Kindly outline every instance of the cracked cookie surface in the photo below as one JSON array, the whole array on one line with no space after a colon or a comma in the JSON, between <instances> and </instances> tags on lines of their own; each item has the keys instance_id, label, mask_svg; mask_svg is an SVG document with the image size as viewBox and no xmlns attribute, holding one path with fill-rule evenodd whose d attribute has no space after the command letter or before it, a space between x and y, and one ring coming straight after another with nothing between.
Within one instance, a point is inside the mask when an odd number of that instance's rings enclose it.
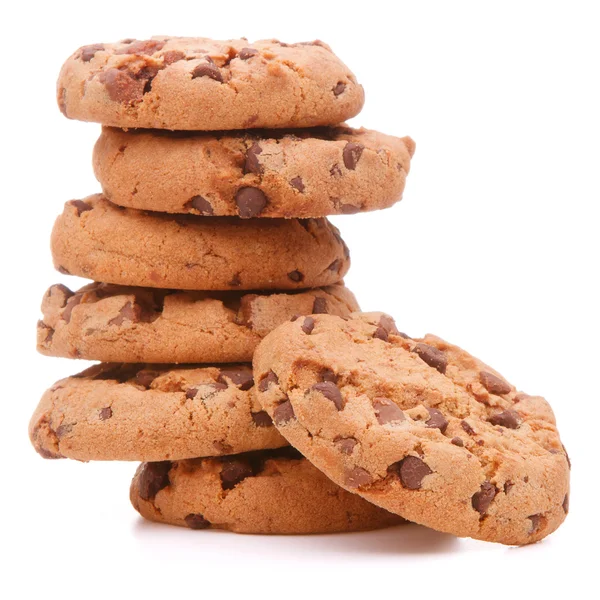
<instances>
[{"instance_id":1,"label":"cracked cookie surface","mask_svg":"<svg viewBox=\"0 0 600 600\"><path fill-rule=\"evenodd\" d=\"M54 264L59 271L107 283L169 289L206 290L285 290L327 286L341 281L350 264L349 252L337 229L325 219L261 219L243 220L232 217L177 216L120 208L98 194L81 200L68 201L55 223L51 239L51 247Z\"/></svg>"},{"instance_id":2,"label":"cracked cookie surface","mask_svg":"<svg viewBox=\"0 0 600 600\"><path fill-rule=\"evenodd\" d=\"M412 139L389 136L375 131L338 126L303 130L239 132L213 134L196 132L128 131L105 127L94 149L94 170L107 198L119 205L137 209L216 216L303 218L352 213L386 208L401 199L415 146Z\"/></svg>"},{"instance_id":3,"label":"cracked cookie surface","mask_svg":"<svg viewBox=\"0 0 600 600\"><path fill-rule=\"evenodd\" d=\"M51 286L45 294L42 303L43 318L37 325L38 351L45 355L111 362L164 363L207 363L250 362L258 342L275 327L296 315L323 313L345 316L359 309L354 295L342 284L287 293L191 292L120 286L110 284L92 283L75 292L60 284Z\"/></svg>"},{"instance_id":4,"label":"cracked cookie surface","mask_svg":"<svg viewBox=\"0 0 600 600\"><path fill-rule=\"evenodd\" d=\"M219 41L206 38L161 37L144 40L124 40L117 43L88 45L77 50L63 65L57 84L57 102L62 113L69 118L128 128L135 127L180 130L224 130L266 127L306 127L337 124L357 114L364 104L364 90L355 77L326 44L319 41L287 45L277 40L262 40L252 43L245 39Z\"/></svg>"},{"instance_id":5,"label":"cracked cookie surface","mask_svg":"<svg viewBox=\"0 0 600 600\"><path fill-rule=\"evenodd\" d=\"M415 522L453 534L509 544L526 544L540 540L560 526L568 511L569 466L551 408L543 398L520 393L492 369L463 350L431 335L416 340L399 333L391 317L378 313L355 314L347 320L327 315L314 315L281 325L264 339L258 347L253 362L259 400L287 440L336 483L374 503Z\"/></svg>"},{"instance_id":6,"label":"cracked cookie surface","mask_svg":"<svg viewBox=\"0 0 600 600\"><path fill-rule=\"evenodd\" d=\"M130 499L135 509L146 519L196 529L224 529L240 533L271 534L308 534L342 532L375 529L403 523L403 519L380 508L337 486L291 447L278 450L268 450L220 458L202 458L175 462L143 463L138 469L131 484Z\"/></svg>"},{"instance_id":7,"label":"cracked cookie surface","mask_svg":"<svg viewBox=\"0 0 600 600\"><path fill-rule=\"evenodd\" d=\"M158 461L231 454L266 448L276 448L287 445L256 400L251 368L247 365L154 365L101 363L77 375L58 381L44 394L30 421L29 432L33 446L44 458L70 458L83 461L110 460Z\"/></svg>"}]
</instances>

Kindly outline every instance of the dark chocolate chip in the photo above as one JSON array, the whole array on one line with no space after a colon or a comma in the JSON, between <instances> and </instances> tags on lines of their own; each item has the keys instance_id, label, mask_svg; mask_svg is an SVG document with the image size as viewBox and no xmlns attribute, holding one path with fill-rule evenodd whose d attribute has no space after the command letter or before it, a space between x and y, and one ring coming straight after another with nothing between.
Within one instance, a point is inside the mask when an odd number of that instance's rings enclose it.
<instances>
[{"instance_id":1,"label":"dark chocolate chip","mask_svg":"<svg viewBox=\"0 0 600 600\"><path fill-rule=\"evenodd\" d=\"M511 429L517 429L520 425L520 416L517 412L510 410L506 410L502 412L491 416L488 420L492 425L500 426Z\"/></svg>"},{"instance_id":2,"label":"dark chocolate chip","mask_svg":"<svg viewBox=\"0 0 600 600\"><path fill-rule=\"evenodd\" d=\"M242 60L247 60L254 56L258 54L258 50L253 48L242 48L239 53L238 57Z\"/></svg>"},{"instance_id":3,"label":"dark chocolate chip","mask_svg":"<svg viewBox=\"0 0 600 600\"><path fill-rule=\"evenodd\" d=\"M487 511L498 491L495 486L488 481L485 481L481 486L480 490L473 495L471 500L473 509L477 511L482 515L486 514Z\"/></svg>"},{"instance_id":4,"label":"dark chocolate chip","mask_svg":"<svg viewBox=\"0 0 600 600\"><path fill-rule=\"evenodd\" d=\"M90 211L94 208L91 205L81 200L72 200L68 202L69 205L75 207L77 212L77 216L81 216L82 212Z\"/></svg>"},{"instance_id":5,"label":"dark chocolate chip","mask_svg":"<svg viewBox=\"0 0 600 600\"><path fill-rule=\"evenodd\" d=\"M195 195L190 199L186 205L186 208L190 208L194 209L198 211L203 215L211 216L214 214L214 210L210 202L200 195Z\"/></svg>"},{"instance_id":6,"label":"dark chocolate chip","mask_svg":"<svg viewBox=\"0 0 600 600\"><path fill-rule=\"evenodd\" d=\"M314 319L311 317L306 317L303 322L301 326L302 331L306 334L311 334L314 328L315 324Z\"/></svg>"},{"instance_id":7,"label":"dark chocolate chip","mask_svg":"<svg viewBox=\"0 0 600 600\"><path fill-rule=\"evenodd\" d=\"M342 172L340 166L336 163L331 167L330 171L330 175L333 177L337 177L342 175Z\"/></svg>"},{"instance_id":8,"label":"dark chocolate chip","mask_svg":"<svg viewBox=\"0 0 600 600\"><path fill-rule=\"evenodd\" d=\"M314 384L311 389L320 393L326 398L332 402L338 411L342 410L345 404L340 390L335 383L329 381L325 381Z\"/></svg>"},{"instance_id":9,"label":"dark chocolate chip","mask_svg":"<svg viewBox=\"0 0 600 600\"><path fill-rule=\"evenodd\" d=\"M252 371L248 369L222 369L218 377L217 382L223 384L227 384L226 379L229 379L234 385L238 386L241 390L246 391L250 389L254 386L254 381Z\"/></svg>"},{"instance_id":10,"label":"dark chocolate chip","mask_svg":"<svg viewBox=\"0 0 600 600\"><path fill-rule=\"evenodd\" d=\"M358 206L351 204L345 203L340 205L340 210L342 214L355 214L359 212L360 212L361 208Z\"/></svg>"},{"instance_id":11,"label":"dark chocolate chip","mask_svg":"<svg viewBox=\"0 0 600 600\"><path fill-rule=\"evenodd\" d=\"M250 218L258 216L267 204L267 197L260 189L253 187L242 187L236 192L235 201L238 208L238 213L241 218Z\"/></svg>"},{"instance_id":12,"label":"dark chocolate chip","mask_svg":"<svg viewBox=\"0 0 600 600\"><path fill-rule=\"evenodd\" d=\"M336 259L326 268L329 270L335 272L339 272L340 269L342 265L342 260L340 259Z\"/></svg>"},{"instance_id":13,"label":"dark chocolate chip","mask_svg":"<svg viewBox=\"0 0 600 600\"><path fill-rule=\"evenodd\" d=\"M312 310L312 314L327 314L327 300L322 297L316 297L314 300Z\"/></svg>"},{"instance_id":14,"label":"dark chocolate chip","mask_svg":"<svg viewBox=\"0 0 600 600\"><path fill-rule=\"evenodd\" d=\"M364 469L360 467L354 467L353 469L349 470L345 473L345 485L351 488L359 488L369 484L373 482L373 476L369 472Z\"/></svg>"},{"instance_id":15,"label":"dark chocolate chip","mask_svg":"<svg viewBox=\"0 0 600 600\"><path fill-rule=\"evenodd\" d=\"M379 424L384 425L393 422L400 422L405 420L405 416L402 410L393 402L386 398L380 397L373 400L373 407Z\"/></svg>"},{"instance_id":16,"label":"dark chocolate chip","mask_svg":"<svg viewBox=\"0 0 600 600\"><path fill-rule=\"evenodd\" d=\"M507 494L514 485L514 484L512 481L508 480L504 483L503 487L504 493Z\"/></svg>"},{"instance_id":17,"label":"dark chocolate chip","mask_svg":"<svg viewBox=\"0 0 600 600\"><path fill-rule=\"evenodd\" d=\"M462 422L461 420L461 426L466 433L472 436L476 434L475 430L473 429L469 423L463 420Z\"/></svg>"},{"instance_id":18,"label":"dark chocolate chip","mask_svg":"<svg viewBox=\"0 0 600 600\"><path fill-rule=\"evenodd\" d=\"M433 472L424 461L417 457L413 456L408 456L396 463L395 463L388 468L388 471L395 473L399 476L402 486L412 490L420 489L423 479L428 475L432 474Z\"/></svg>"},{"instance_id":19,"label":"dark chocolate chip","mask_svg":"<svg viewBox=\"0 0 600 600\"><path fill-rule=\"evenodd\" d=\"M297 283L301 282L304 280L304 276L300 271L296 270L293 271L288 273L288 278L293 281Z\"/></svg>"},{"instance_id":20,"label":"dark chocolate chip","mask_svg":"<svg viewBox=\"0 0 600 600\"><path fill-rule=\"evenodd\" d=\"M339 378L338 376L332 369L326 368L321 371L321 381L329 381L337 384Z\"/></svg>"},{"instance_id":21,"label":"dark chocolate chip","mask_svg":"<svg viewBox=\"0 0 600 600\"><path fill-rule=\"evenodd\" d=\"M61 318L67 323L69 323L71 319L73 309L80 304L83 298L83 294L75 294L70 297L67 301L66 305L61 314Z\"/></svg>"},{"instance_id":22,"label":"dark chocolate chip","mask_svg":"<svg viewBox=\"0 0 600 600\"><path fill-rule=\"evenodd\" d=\"M194 68L192 72L192 79L200 77L208 77L220 83L223 83L223 78L221 72L217 66L212 62L205 62L201 63Z\"/></svg>"},{"instance_id":23,"label":"dark chocolate chip","mask_svg":"<svg viewBox=\"0 0 600 600\"><path fill-rule=\"evenodd\" d=\"M143 465L138 481L139 483L139 496L144 500L150 500L154 498L158 492L166 487L170 484L169 474L172 464L170 461L162 461L160 462L150 462Z\"/></svg>"},{"instance_id":24,"label":"dark chocolate chip","mask_svg":"<svg viewBox=\"0 0 600 600\"><path fill-rule=\"evenodd\" d=\"M184 519L185 523L190 529L199 530L210 528L211 525L209 521L204 518L204 516L198 513L189 513Z\"/></svg>"},{"instance_id":25,"label":"dark chocolate chip","mask_svg":"<svg viewBox=\"0 0 600 600\"><path fill-rule=\"evenodd\" d=\"M508 394L511 390L511 386L506 382L501 379L495 375L486 371L480 371L479 377L481 384L486 388L489 393L497 395L501 395Z\"/></svg>"},{"instance_id":26,"label":"dark chocolate chip","mask_svg":"<svg viewBox=\"0 0 600 600\"><path fill-rule=\"evenodd\" d=\"M239 271L238 273L235 273L229 284L232 287L239 287L241 284L241 279Z\"/></svg>"},{"instance_id":27,"label":"dark chocolate chip","mask_svg":"<svg viewBox=\"0 0 600 600\"><path fill-rule=\"evenodd\" d=\"M442 413L438 409L432 408L427 408L430 415L430 419L426 421L427 427L432 428L438 428L442 434L445 433L449 423Z\"/></svg>"},{"instance_id":28,"label":"dark chocolate chip","mask_svg":"<svg viewBox=\"0 0 600 600\"><path fill-rule=\"evenodd\" d=\"M364 147L362 144L354 142L348 142L345 146L343 150L343 159L345 167L350 170L355 170L364 149Z\"/></svg>"},{"instance_id":29,"label":"dark chocolate chip","mask_svg":"<svg viewBox=\"0 0 600 600\"><path fill-rule=\"evenodd\" d=\"M395 323L394 319L388 315L382 314L379 320L379 327L383 328L388 334L397 334L399 333Z\"/></svg>"},{"instance_id":30,"label":"dark chocolate chip","mask_svg":"<svg viewBox=\"0 0 600 600\"><path fill-rule=\"evenodd\" d=\"M388 341L388 332L382 327L377 327L377 328L373 334L373 338L379 339L386 342Z\"/></svg>"},{"instance_id":31,"label":"dark chocolate chip","mask_svg":"<svg viewBox=\"0 0 600 600\"><path fill-rule=\"evenodd\" d=\"M358 442L355 438L351 437L346 438L338 438L334 440L334 443L341 453L346 455L350 455L353 453L354 449Z\"/></svg>"},{"instance_id":32,"label":"dark chocolate chip","mask_svg":"<svg viewBox=\"0 0 600 600\"><path fill-rule=\"evenodd\" d=\"M133 103L142 99L146 82L146 80L137 78L130 72L114 68L110 68L104 74L103 78L105 87L111 101L122 103Z\"/></svg>"},{"instance_id":33,"label":"dark chocolate chip","mask_svg":"<svg viewBox=\"0 0 600 600\"><path fill-rule=\"evenodd\" d=\"M104 421L111 418L113 414L111 407L105 407L99 410L99 419L103 421Z\"/></svg>"},{"instance_id":34,"label":"dark chocolate chip","mask_svg":"<svg viewBox=\"0 0 600 600\"><path fill-rule=\"evenodd\" d=\"M263 172L263 168L258 159L258 155L262 153L262 147L258 143L254 142L248 149L246 153L246 157L244 167L244 173L251 173L259 175Z\"/></svg>"},{"instance_id":35,"label":"dark chocolate chip","mask_svg":"<svg viewBox=\"0 0 600 600\"><path fill-rule=\"evenodd\" d=\"M153 54L157 52L163 48L166 42L157 40L142 40L138 41L135 41L128 46L125 50L118 53L145 55L149 55Z\"/></svg>"},{"instance_id":36,"label":"dark chocolate chip","mask_svg":"<svg viewBox=\"0 0 600 600\"><path fill-rule=\"evenodd\" d=\"M159 376L159 372L146 369L142 369L135 376L135 382L139 385L147 389L151 387L152 382Z\"/></svg>"},{"instance_id":37,"label":"dark chocolate chip","mask_svg":"<svg viewBox=\"0 0 600 600\"><path fill-rule=\"evenodd\" d=\"M136 322L140 321L141 307L137 305L128 302L119 310L119 314L108 322L109 325L114 325L118 326L122 325L126 321Z\"/></svg>"},{"instance_id":38,"label":"dark chocolate chip","mask_svg":"<svg viewBox=\"0 0 600 600\"><path fill-rule=\"evenodd\" d=\"M451 439L451 443L456 446L460 447L464 447L464 443L462 439L459 437L454 437Z\"/></svg>"},{"instance_id":39,"label":"dark chocolate chip","mask_svg":"<svg viewBox=\"0 0 600 600\"><path fill-rule=\"evenodd\" d=\"M258 389L261 393L267 391L271 384L278 384L279 381L277 376L271 369L267 373L262 376L259 382Z\"/></svg>"},{"instance_id":40,"label":"dark chocolate chip","mask_svg":"<svg viewBox=\"0 0 600 600\"><path fill-rule=\"evenodd\" d=\"M282 425L286 423L295 417L294 409L290 401L287 400L282 403L278 405L275 409L273 413L273 420L276 425Z\"/></svg>"},{"instance_id":41,"label":"dark chocolate chip","mask_svg":"<svg viewBox=\"0 0 600 600\"><path fill-rule=\"evenodd\" d=\"M81 48L81 52L80 57L83 62L88 62L93 59L96 53L105 49L105 46L102 44L94 44L86 46Z\"/></svg>"},{"instance_id":42,"label":"dark chocolate chip","mask_svg":"<svg viewBox=\"0 0 600 600\"><path fill-rule=\"evenodd\" d=\"M301 177L297 176L290 180L290 185L301 193L305 191L305 186Z\"/></svg>"},{"instance_id":43,"label":"dark chocolate chip","mask_svg":"<svg viewBox=\"0 0 600 600\"><path fill-rule=\"evenodd\" d=\"M55 432L56 436L59 438L61 438L71 432L73 428L73 424L71 423L62 423L62 424L58 426Z\"/></svg>"},{"instance_id":44,"label":"dark chocolate chip","mask_svg":"<svg viewBox=\"0 0 600 600\"><path fill-rule=\"evenodd\" d=\"M539 529L542 519L542 515L540 514L536 514L528 517L528 518L531 522L531 526L529 531L529 535L534 533Z\"/></svg>"},{"instance_id":45,"label":"dark chocolate chip","mask_svg":"<svg viewBox=\"0 0 600 600\"><path fill-rule=\"evenodd\" d=\"M223 490L231 490L238 484L245 479L254 475L255 471L250 461L240 458L235 459L229 459L224 463L220 474L221 484Z\"/></svg>"},{"instance_id":46,"label":"dark chocolate chip","mask_svg":"<svg viewBox=\"0 0 600 600\"><path fill-rule=\"evenodd\" d=\"M425 363L434 368L444 375L447 365L447 358L445 353L434 347L424 343L417 343L413 349L413 350Z\"/></svg>"},{"instance_id":47,"label":"dark chocolate chip","mask_svg":"<svg viewBox=\"0 0 600 600\"><path fill-rule=\"evenodd\" d=\"M336 97L343 93L347 85L343 82L338 82L334 88L333 87L333 92Z\"/></svg>"},{"instance_id":48,"label":"dark chocolate chip","mask_svg":"<svg viewBox=\"0 0 600 600\"><path fill-rule=\"evenodd\" d=\"M251 413L252 419L254 423L257 427L269 427L273 426L273 422L269 414L265 411L260 411L255 413Z\"/></svg>"}]
</instances>

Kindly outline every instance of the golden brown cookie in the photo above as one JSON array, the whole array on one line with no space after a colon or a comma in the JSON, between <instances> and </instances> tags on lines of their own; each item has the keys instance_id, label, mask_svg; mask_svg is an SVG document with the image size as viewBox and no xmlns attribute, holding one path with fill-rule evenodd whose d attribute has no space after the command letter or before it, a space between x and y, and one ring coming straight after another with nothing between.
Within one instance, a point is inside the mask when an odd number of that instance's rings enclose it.
<instances>
[{"instance_id":1,"label":"golden brown cookie","mask_svg":"<svg viewBox=\"0 0 600 600\"><path fill-rule=\"evenodd\" d=\"M308 534L342 532L374 529L400 524L404 520L338 487L293 449L288 447L277 450L268 450L220 458L203 458L174 462L144 463L139 467L131 484L130 499L135 509L146 519L196 529L224 529L239 533L272 534Z\"/></svg>"},{"instance_id":2,"label":"golden brown cookie","mask_svg":"<svg viewBox=\"0 0 600 600\"><path fill-rule=\"evenodd\" d=\"M88 45L77 50L63 65L57 84L57 99L60 110L69 118L96 122L119 127L135 127L180 130L225 130L264 127L305 127L337 124L357 114L364 104L364 93L353 74L335 55L327 45L319 41L294 44L287 44L274 40L263 40L252 43L245 39L220 41L202 38L155 37L149 40L123 40L117 43Z\"/></svg>"},{"instance_id":3,"label":"golden brown cookie","mask_svg":"<svg viewBox=\"0 0 600 600\"><path fill-rule=\"evenodd\" d=\"M29 430L32 444L44 458L70 458L83 461L96 460L116 460L157 461L230 454L251 450L282 447L286 444L256 400L250 365L192 366L117 364L104 363L92 367L77 375L58 381L44 394L31 420Z\"/></svg>"},{"instance_id":4,"label":"golden brown cookie","mask_svg":"<svg viewBox=\"0 0 600 600\"><path fill-rule=\"evenodd\" d=\"M275 327L297 315L324 313L346 316L359 309L354 295L341 284L287 293L205 292L186 292L92 283L75 292L60 284L51 286L44 296L42 303L43 319L37 322L38 350L45 355L112 362L159 363L212 363L249 362L259 341Z\"/></svg>"},{"instance_id":5,"label":"golden brown cookie","mask_svg":"<svg viewBox=\"0 0 600 600\"><path fill-rule=\"evenodd\" d=\"M410 137L399 138L368 130L340 126L302 130L215 133L150 131L146 130L126 131L105 127L94 149L94 169L106 197L116 204L132 208L173 213L189 213L213 216L296 218L310 218L387 208L401 199L415 146Z\"/></svg>"},{"instance_id":6,"label":"golden brown cookie","mask_svg":"<svg viewBox=\"0 0 600 600\"><path fill-rule=\"evenodd\" d=\"M55 265L59 271L108 283L171 289L210 290L285 290L327 286L341 281L349 266L349 253L337 229L325 219L292 220L274 219L243 220L231 217L206 217L191 215L170 216L162 213L151 213L118 207L98 194L82 200L69 201L54 225L51 242L52 253Z\"/></svg>"},{"instance_id":7,"label":"golden brown cookie","mask_svg":"<svg viewBox=\"0 0 600 600\"><path fill-rule=\"evenodd\" d=\"M285 438L337 484L386 509L418 523L452 534L508 544L526 544L540 540L560 526L568 511L569 467L550 406L543 398L520 393L492 369L459 348L431 335L416 340L399 333L390 317L381 313L357 314L347 320L327 315L314 315L281 325L263 340L255 353L254 369L259 399Z\"/></svg>"}]
</instances>

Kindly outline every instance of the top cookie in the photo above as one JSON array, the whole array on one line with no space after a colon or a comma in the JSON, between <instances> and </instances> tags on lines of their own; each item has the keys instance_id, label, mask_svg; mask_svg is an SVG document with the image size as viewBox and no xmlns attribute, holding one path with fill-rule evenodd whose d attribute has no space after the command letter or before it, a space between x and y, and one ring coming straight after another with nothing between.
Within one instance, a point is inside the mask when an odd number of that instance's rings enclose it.
<instances>
[{"instance_id":1,"label":"top cookie","mask_svg":"<svg viewBox=\"0 0 600 600\"><path fill-rule=\"evenodd\" d=\"M220 41L203 38L160 37L142 41L130 39L111 44L95 44L79 48L63 65L57 84L57 101L62 112L69 118L121 127L170 129L175 130L224 130L256 128L306 127L337 124L356 115L364 104L364 92L355 77L326 44L319 41L305 43L287 44L274 40L263 40L252 43L245 39Z\"/></svg>"},{"instance_id":2,"label":"top cookie","mask_svg":"<svg viewBox=\"0 0 600 600\"><path fill-rule=\"evenodd\" d=\"M551 408L543 398L519 393L495 371L459 348L431 335L416 340L399 333L390 317L381 313L355 314L349 320L327 315L314 315L283 324L262 341L254 355L254 374L259 400L285 438L336 483L405 518L442 531L507 544L525 544L538 541L556 529L564 519L568 509L569 467Z\"/></svg>"}]
</instances>

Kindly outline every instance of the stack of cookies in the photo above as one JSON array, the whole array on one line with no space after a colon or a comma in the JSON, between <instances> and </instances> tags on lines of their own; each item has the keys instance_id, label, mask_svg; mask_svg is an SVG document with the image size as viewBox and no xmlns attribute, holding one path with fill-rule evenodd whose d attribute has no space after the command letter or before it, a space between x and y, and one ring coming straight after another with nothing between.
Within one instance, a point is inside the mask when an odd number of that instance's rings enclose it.
<instances>
[{"instance_id":1,"label":"stack of cookies","mask_svg":"<svg viewBox=\"0 0 600 600\"><path fill-rule=\"evenodd\" d=\"M147 519L196 529L217 528L256 533L312 533L371 529L409 520L456 535L509 544L526 544L542 539L562 524L569 507L569 461L547 401L518 391L497 372L463 350L436 337L413 338L399 331L391 317L382 313L363 313L342 280L349 267L349 251L325 216L386 208L401 198L414 146L413 142L342 124L362 108L363 90L347 67L323 43L297 44L179 38L158 38L82 47L65 63L59 79L58 101L65 116L104 124L92 161L104 194L68 202L52 233L52 253L57 270L95 281L76 292L57 284L44 295L37 345L44 354L102 361L81 374L59 381L46 392L31 421L30 434L37 451L47 458L142 461L129 490L133 506Z\"/></svg>"},{"instance_id":2,"label":"stack of cookies","mask_svg":"<svg viewBox=\"0 0 600 600\"><path fill-rule=\"evenodd\" d=\"M362 108L365 93L352 73L323 42L288 45L272 39L251 44L246 40L217 41L201 38L156 38L82 47L67 60L58 80L58 103L65 116L104 125L93 154L94 170L104 193L67 203L52 232L52 254L57 270L95 281L76 291L55 284L44 295L37 348L46 355L102 361L98 365L55 384L44 395L31 421L31 439L38 452L48 458L144 461L133 482L132 502L145 517L196 528L219 527L245 532L300 533L370 529L403 520L338 487L288 445L258 402L251 363L256 346L274 327L299 316L322 312L346 318L360 307L342 280L349 267L349 250L326 216L388 207L401 198L415 143L342 123ZM169 494L169 508L156 504Z\"/></svg>"}]
</instances>

